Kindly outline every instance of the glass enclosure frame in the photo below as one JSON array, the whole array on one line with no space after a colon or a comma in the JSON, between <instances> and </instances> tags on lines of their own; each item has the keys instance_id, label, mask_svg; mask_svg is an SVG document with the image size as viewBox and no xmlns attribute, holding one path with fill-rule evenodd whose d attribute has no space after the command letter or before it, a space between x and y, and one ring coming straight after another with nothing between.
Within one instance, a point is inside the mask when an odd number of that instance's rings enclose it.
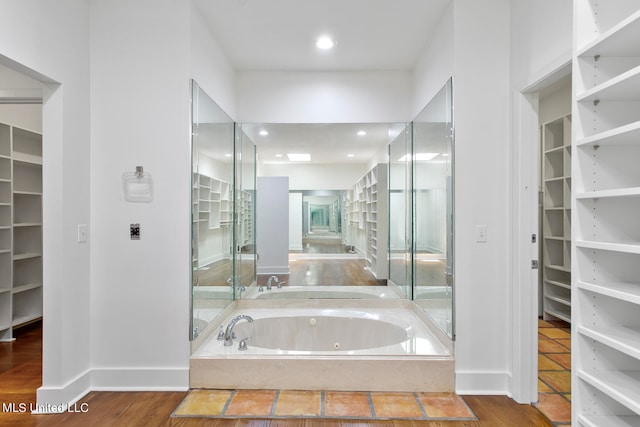
<instances>
[{"instance_id":1,"label":"glass enclosure frame","mask_svg":"<svg viewBox=\"0 0 640 427\"><path fill-rule=\"evenodd\" d=\"M412 271L413 299L447 334L450 338L455 339L454 233L454 135L453 108L453 80L451 77L412 122L412 217L413 267Z\"/></svg>"},{"instance_id":2,"label":"glass enclosure frame","mask_svg":"<svg viewBox=\"0 0 640 427\"><path fill-rule=\"evenodd\" d=\"M454 304L454 156L453 79L449 79L445 85L412 121L389 133L391 141L387 149L387 222L389 234L387 239L389 284L407 299L414 301L451 339L455 339ZM243 298L243 293L257 278L256 213L257 147L240 123L235 123L192 79L191 144L192 171L191 178L191 253L190 339L194 340L208 324L232 302ZM216 255L205 253L200 244L217 233L221 236L218 248L226 248ZM219 270L215 283L203 283L203 277L215 270ZM213 264L224 260L222 267ZM338 206L344 201L338 197Z\"/></svg>"},{"instance_id":3,"label":"glass enclosure frame","mask_svg":"<svg viewBox=\"0 0 640 427\"><path fill-rule=\"evenodd\" d=\"M236 196L253 193L255 199L255 172L256 168L255 147L249 139L243 140L238 126L200 87L195 81L191 79L191 197L190 294L190 340L194 340L220 312L235 300L240 299L243 290L255 280L255 232L246 235L245 230L255 230L255 203L249 198ZM246 162L242 162L243 150Z\"/></svg>"}]
</instances>

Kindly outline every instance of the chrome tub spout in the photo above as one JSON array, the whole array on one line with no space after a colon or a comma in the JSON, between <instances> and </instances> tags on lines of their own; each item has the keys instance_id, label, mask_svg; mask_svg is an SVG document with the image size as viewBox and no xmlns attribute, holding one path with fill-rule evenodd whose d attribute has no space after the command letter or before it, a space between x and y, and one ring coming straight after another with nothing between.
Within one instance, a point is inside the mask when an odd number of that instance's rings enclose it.
<instances>
[{"instance_id":1,"label":"chrome tub spout","mask_svg":"<svg viewBox=\"0 0 640 427\"><path fill-rule=\"evenodd\" d=\"M242 314L233 318L229 323L224 334L224 346L229 346L233 345L233 339L234 337L233 328L238 322L242 320L246 320L251 323L253 322L253 318L247 315Z\"/></svg>"}]
</instances>

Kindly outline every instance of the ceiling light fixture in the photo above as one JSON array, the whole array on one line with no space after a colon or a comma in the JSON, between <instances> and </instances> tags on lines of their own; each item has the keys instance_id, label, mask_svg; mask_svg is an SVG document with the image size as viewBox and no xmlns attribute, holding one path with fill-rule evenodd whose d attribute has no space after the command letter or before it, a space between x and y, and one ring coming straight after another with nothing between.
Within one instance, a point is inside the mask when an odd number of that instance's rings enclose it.
<instances>
[{"instance_id":1,"label":"ceiling light fixture","mask_svg":"<svg viewBox=\"0 0 640 427\"><path fill-rule=\"evenodd\" d=\"M275 157L280 158L284 156L281 154L275 154Z\"/></svg>"},{"instance_id":2,"label":"ceiling light fixture","mask_svg":"<svg viewBox=\"0 0 640 427\"><path fill-rule=\"evenodd\" d=\"M364 136L368 133L365 132L367 131L361 130L357 132L357 135L360 136Z\"/></svg>"},{"instance_id":3,"label":"ceiling light fixture","mask_svg":"<svg viewBox=\"0 0 640 427\"><path fill-rule=\"evenodd\" d=\"M260 130L259 133L262 136L267 136L269 134L268 131L267 131L263 129L264 130Z\"/></svg>"},{"instance_id":4,"label":"ceiling light fixture","mask_svg":"<svg viewBox=\"0 0 640 427\"><path fill-rule=\"evenodd\" d=\"M311 161L310 154L306 153L287 153L287 156L290 161L301 161L299 162L306 161Z\"/></svg>"},{"instance_id":5,"label":"ceiling light fixture","mask_svg":"<svg viewBox=\"0 0 640 427\"><path fill-rule=\"evenodd\" d=\"M226 156L224 157L230 157L233 155L229 153L228 153L224 155Z\"/></svg>"},{"instance_id":6,"label":"ceiling light fixture","mask_svg":"<svg viewBox=\"0 0 640 427\"><path fill-rule=\"evenodd\" d=\"M334 40L327 36L323 36L319 38L318 39L316 43L317 48L324 50L328 50L333 48L336 44Z\"/></svg>"},{"instance_id":7,"label":"ceiling light fixture","mask_svg":"<svg viewBox=\"0 0 640 427\"><path fill-rule=\"evenodd\" d=\"M350 153L346 155L348 156L347 157L351 158L355 157L355 155Z\"/></svg>"}]
</instances>

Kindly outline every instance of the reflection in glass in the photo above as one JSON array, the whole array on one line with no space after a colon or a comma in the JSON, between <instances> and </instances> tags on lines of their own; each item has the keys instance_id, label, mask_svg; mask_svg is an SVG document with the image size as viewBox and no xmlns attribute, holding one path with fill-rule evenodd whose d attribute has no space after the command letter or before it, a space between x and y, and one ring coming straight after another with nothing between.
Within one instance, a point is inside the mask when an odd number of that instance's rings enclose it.
<instances>
[{"instance_id":1,"label":"reflection in glass","mask_svg":"<svg viewBox=\"0 0 640 427\"><path fill-rule=\"evenodd\" d=\"M412 299L411 276L411 255L412 241L411 226L412 222L411 211L411 155L411 127L407 125L389 145L389 280L398 287L406 298Z\"/></svg>"},{"instance_id":2,"label":"reflection in glass","mask_svg":"<svg viewBox=\"0 0 640 427\"><path fill-rule=\"evenodd\" d=\"M241 299L246 288L253 282L256 275L255 216L256 184L256 148L253 142L242 129L241 125L236 125L237 140L236 149L236 195L236 221L234 246L236 250L233 275L234 281L235 299Z\"/></svg>"},{"instance_id":3,"label":"reflection in glass","mask_svg":"<svg viewBox=\"0 0 640 427\"><path fill-rule=\"evenodd\" d=\"M413 234L414 246L413 265L414 299L438 325L452 337L454 333L453 316L453 166L453 126L452 103L452 83L450 79L413 122L413 197L414 227Z\"/></svg>"},{"instance_id":4,"label":"reflection in glass","mask_svg":"<svg viewBox=\"0 0 640 427\"><path fill-rule=\"evenodd\" d=\"M231 252L233 232L232 222L234 193L233 178L234 122L201 89L196 83L192 81L192 255L192 312L191 339L195 338L213 318L217 316L233 299L233 257Z\"/></svg>"}]
</instances>

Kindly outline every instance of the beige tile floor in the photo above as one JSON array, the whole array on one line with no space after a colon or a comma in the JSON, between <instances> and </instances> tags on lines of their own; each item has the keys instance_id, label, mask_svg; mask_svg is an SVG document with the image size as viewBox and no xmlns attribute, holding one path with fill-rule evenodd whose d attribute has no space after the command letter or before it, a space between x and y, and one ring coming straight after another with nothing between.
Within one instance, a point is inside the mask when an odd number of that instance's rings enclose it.
<instances>
[{"instance_id":1,"label":"beige tile floor","mask_svg":"<svg viewBox=\"0 0 640 427\"><path fill-rule=\"evenodd\" d=\"M173 413L174 417L195 416L229 418L343 418L366 419L408 419L427 420L431 419L476 420L475 415L460 396L450 393L347 392L337 391L247 390L211 390L195 389L190 391Z\"/></svg>"},{"instance_id":2,"label":"beige tile floor","mask_svg":"<svg viewBox=\"0 0 640 427\"><path fill-rule=\"evenodd\" d=\"M535 406L556 426L568 426L571 422L571 350L570 325L562 321L549 321L539 320L538 327L539 334L538 339L538 385L539 391L538 402Z\"/></svg>"}]
</instances>

